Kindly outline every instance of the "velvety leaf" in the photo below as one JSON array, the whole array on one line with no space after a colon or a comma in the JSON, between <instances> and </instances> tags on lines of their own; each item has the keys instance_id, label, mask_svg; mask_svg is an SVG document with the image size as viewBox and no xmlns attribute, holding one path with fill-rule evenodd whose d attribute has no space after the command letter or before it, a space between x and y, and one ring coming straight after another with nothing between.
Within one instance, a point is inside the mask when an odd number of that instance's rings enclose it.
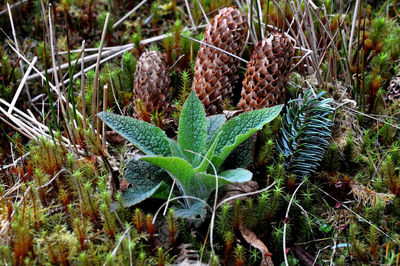
<instances>
[{"instance_id":1,"label":"velvety leaf","mask_svg":"<svg viewBox=\"0 0 400 266\"><path fill-rule=\"evenodd\" d=\"M148 162L164 169L171 175L175 178L178 186L181 190L183 195L197 196L192 191L196 191L196 187L191 187L195 173L194 169L190 163L183 159L178 157L171 157L149 156L143 156L139 159Z\"/></svg>"},{"instance_id":2,"label":"velvety leaf","mask_svg":"<svg viewBox=\"0 0 400 266\"><path fill-rule=\"evenodd\" d=\"M162 155L166 156L171 155L170 146L167 137L163 131L159 128L146 122L142 121L129 117L113 114L109 112L102 112L97 115L108 125L108 126L119 133L119 134L132 143L140 150L147 154L156 155Z\"/></svg>"},{"instance_id":3,"label":"velvety leaf","mask_svg":"<svg viewBox=\"0 0 400 266\"><path fill-rule=\"evenodd\" d=\"M206 114L202 102L198 98L195 92L192 92L189 96L184 104L181 114L179 122L178 133L178 143L182 150L184 154L188 157L191 163L196 155L185 150L193 151L200 154L204 154L206 147L207 134L206 127L207 127Z\"/></svg>"},{"instance_id":4,"label":"velvety leaf","mask_svg":"<svg viewBox=\"0 0 400 266\"><path fill-rule=\"evenodd\" d=\"M208 148L209 146L209 145L214 135L221 127L227 120L224 114L220 114L218 115L214 115L207 117L207 140L206 142Z\"/></svg>"},{"instance_id":5,"label":"velvety leaf","mask_svg":"<svg viewBox=\"0 0 400 266\"><path fill-rule=\"evenodd\" d=\"M207 152L200 165L196 168L195 169L196 172L207 172L207 170L209 167L211 160L214 155L215 149L217 145L219 138L219 136L217 136L216 139L209 148Z\"/></svg>"},{"instance_id":6,"label":"velvety leaf","mask_svg":"<svg viewBox=\"0 0 400 266\"><path fill-rule=\"evenodd\" d=\"M165 199L168 197L169 187L164 182L168 177L167 173L158 167L149 163L144 161L140 161L133 159L127 163L125 168L124 179L132 185L129 187L122 193L122 203L125 207L129 207L133 205L137 204L146 199L150 197L155 198Z\"/></svg>"},{"instance_id":7,"label":"velvety leaf","mask_svg":"<svg viewBox=\"0 0 400 266\"><path fill-rule=\"evenodd\" d=\"M244 168L248 167L251 163L253 159L253 153L254 141L252 137L250 137L242 143L236 148L234 149L225 161L222 167L225 169L240 168Z\"/></svg>"},{"instance_id":8,"label":"velvety leaf","mask_svg":"<svg viewBox=\"0 0 400 266\"><path fill-rule=\"evenodd\" d=\"M174 211L174 213L177 217L184 218L191 220L197 226L201 225L201 224L204 220L206 217L206 208L205 204L199 201L195 201L189 208L179 208Z\"/></svg>"},{"instance_id":9,"label":"velvety leaf","mask_svg":"<svg viewBox=\"0 0 400 266\"><path fill-rule=\"evenodd\" d=\"M243 113L238 116L233 118L227 122L220 128L218 132L222 132L215 151L215 154L212 161L216 168L218 169L231 152L240 144L252 135L255 131L262 129L263 126L271 121L278 116L282 109L284 105L279 105L268 108L266 108ZM212 141L216 141L214 136Z\"/></svg>"},{"instance_id":10,"label":"velvety leaf","mask_svg":"<svg viewBox=\"0 0 400 266\"><path fill-rule=\"evenodd\" d=\"M216 187L216 179L215 175L210 174L202 172L200 173L196 173L193 179L192 183L195 188L194 192L196 193L196 196L202 199L206 199L209 195ZM230 170L223 172L218 175L218 187L219 187L236 182L245 182L251 180L252 176L251 172L245 169L237 168L239 169Z\"/></svg>"},{"instance_id":11,"label":"velvety leaf","mask_svg":"<svg viewBox=\"0 0 400 266\"><path fill-rule=\"evenodd\" d=\"M173 140L168 138L168 141L170 144L171 153L173 157L177 157L184 158L182 159L188 160L188 159L184 154L177 142Z\"/></svg>"},{"instance_id":12,"label":"velvety leaf","mask_svg":"<svg viewBox=\"0 0 400 266\"><path fill-rule=\"evenodd\" d=\"M218 175L224 178L230 182L236 182L240 183L241 182L245 182L251 180L252 176L252 172L251 172L248 170L241 168L235 168L237 169L228 170L221 173Z\"/></svg>"}]
</instances>

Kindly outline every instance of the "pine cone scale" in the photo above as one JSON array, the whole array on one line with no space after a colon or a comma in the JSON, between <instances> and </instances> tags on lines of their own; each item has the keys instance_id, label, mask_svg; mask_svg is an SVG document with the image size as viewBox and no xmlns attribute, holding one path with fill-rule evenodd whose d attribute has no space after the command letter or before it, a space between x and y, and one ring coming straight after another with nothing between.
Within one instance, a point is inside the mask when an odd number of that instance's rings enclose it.
<instances>
[{"instance_id":1,"label":"pine cone scale","mask_svg":"<svg viewBox=\"0 0 400 266\"><path fill-rule=\"evenodd\" d=\"M137 63L135 74L134 89L134 104L136 105L139 98L148 112L153 113L160 109L167 111L169 106L169 86L170 82L169 69L167 65L166 56L160 52L150 51L142 54Z\"/></svg>"},{"instance_id":2,"label":"pine cone scale","mask_svg":"<svg viewBox=\"0 0 400 266\"><path fill-rule=\"evenodd\" d=\"M203 42L211 45L202 44L197 56L192 87L204 105L207 113L210 115L223 111L223 99L231 99L234 84L238 77L236 74L239 63L237 59L211 46L224 50L235 55L239 55L243 47L247 28L245 18L236 8L223 8L215 18L208 25L204 34Z\"/></svg>"},{"instance_id":3,"label":"pine cone scale","mask_svg":"<svg viewBox=\"0 0 400 266\"><path fill-rule=\"evenodd\" d=\"M286 36L279 33L272 33L271 35L263 39L256 47L247 66L247 70L243 84L243 88L241 94L241 98L238 105L239 109L247 111L271 106L283 103L285 99L285 85L286 85L294 52L294 46L290 39Z\"/></svg>"}]
</instances>

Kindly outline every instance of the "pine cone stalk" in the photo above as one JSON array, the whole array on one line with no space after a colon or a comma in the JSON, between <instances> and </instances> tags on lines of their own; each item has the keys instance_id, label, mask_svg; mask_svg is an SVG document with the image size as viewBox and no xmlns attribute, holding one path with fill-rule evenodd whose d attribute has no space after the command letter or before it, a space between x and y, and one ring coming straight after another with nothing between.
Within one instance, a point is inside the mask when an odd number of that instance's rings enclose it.
<instances>
[{"instance_id":1,"label":"pine cone stalk","mask_svg":"<svg viewBox=\"0 0 400 266\"><path fill-rule=\"evenodd\" d=\"M235 55L239 55L244 45L247 29L245 17L235 8L231 7L221 9L207 27L205 31L203 41L211 46L201 44L196 60L192 90L196 91L199 98L204 104L206 111L209 115L215 114L223 110L223 100L232 98L232 91L234 84L238 77L237 73L238 63L238 59L231 56L221 51L217 50L212 46L219 48Z\"/></svg>"},{"instance_id":2,"label":"pine cone stalk","mask_svg":"<svg viewBox=\"0 0 400 266\"><path fill-rule=\"evenodd\" d=\"M289 37L279 33L272 33L257 44L252 54L251 59L247 66L247 70L243 82L243 86L241 94L241 98L238 104L238 108L247 111L268 107L283 103L285 99L285 88L288 78L294 54L294 48L293 43Z\"/></svg>"}]
</instances>

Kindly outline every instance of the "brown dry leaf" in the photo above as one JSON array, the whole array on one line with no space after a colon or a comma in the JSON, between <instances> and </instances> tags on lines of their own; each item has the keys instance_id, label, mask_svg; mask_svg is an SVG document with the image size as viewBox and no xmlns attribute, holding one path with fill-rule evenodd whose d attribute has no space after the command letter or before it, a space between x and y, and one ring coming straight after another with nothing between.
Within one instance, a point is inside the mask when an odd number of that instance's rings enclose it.
<instances>
[{"instance_id":1,"label":"brown dry leaf","mask_svg":"<svg viewBox=\"0 0 400 266\"><path fill-rule=\"evenodd\" d=\"M116 132L112 130L113 131L107 131L106 134L106 138L107 142L112 143L110 144L115 144L120 145L124 144L126 140L119 134Z\"/></svg>"},{"instance_id":2,"label":"brown dry leaf","mask_svg":"<svg viewBox=\"0 0 400 266\"><path fill-rule=\"evenodd\" d=\"M258 238L254 232L247 228L242 223L240 226L240 230L243 237L250 245L256 248L261 251L262 255L262 260L261 265L264 266L272 266L274 265L271 258L272 254L268 250L268 249L264 243Z\"/></svg>"},{"instance_id":3,"label":"brown dry leaf","mask_svg":"<svg viewBox=\"0 0 400 266\"><path fill-rule=\"evenodd\" d=\"M357 182L350 182L351 192L358 203L359 206L362 202L364 205L367 203L373 206L375 206L378 200L379 199L384 206L388 203L395 198L395 195L390 193L379 193Z\"/></svg>"},{"instance_id":4,"label":"brown dry leaf","mask_svg":"<svg viewBox=\"0 0 400 266\"><path fill-rule=\"evenodd\" d=\"M298 258L302 263L302 265L311 266L316 265L314 266L318 266L320 265L316 262L315 261L315 257L312 256L312 255L302 248L298 246L294 246L290 248L294 253L297 259Z\"/></svg>"},{"instance_id":5,"label":"brown dry leaf","mask_svg":"<svg viewBox=\"0 0 400 266\"><path fill-rule=\"evenodd\" d=\"M132 184L128 181L126 179L122 179L120 182L120 190L123 192L125 192L128 188L132 186Z\"/></svg>"},{"instance_id":6,"label":"brown dry leaf","mask_svg":"<svg viewBox=\"0 0 400 266\"><path fill-rule=\"evenodd\" d=\"M229 120L234 117L235 117L244 112L243 110L224 110L223 112L227 120Z\"/></svg>"},{"instance_id":7,"label":"brown dry leaf","mask_svg":"<svg viewBox=\"0 0 400 266\"><path fill-rule=\"evenodd\" d=\"M225 189L225 194L221 201L231 197L234 196L241 194L252 192L258 190L258 186L257 182L253 181L242 182L244 183L231 184L227 185ZM245 199L249 197L247 196L243 196L245 197L241 197L238 199Z\"/></svg>"}]
</instances>

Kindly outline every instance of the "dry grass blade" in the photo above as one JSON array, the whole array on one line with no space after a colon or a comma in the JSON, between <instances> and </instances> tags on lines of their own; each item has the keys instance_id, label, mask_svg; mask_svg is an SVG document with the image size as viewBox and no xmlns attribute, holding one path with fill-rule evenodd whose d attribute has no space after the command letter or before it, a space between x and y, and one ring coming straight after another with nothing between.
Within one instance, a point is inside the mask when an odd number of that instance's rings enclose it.
<instances>
[{"instance_id":1,"label":"dry grass blade","mask_svg":"<svg viewBox=\"0 0 400 266\"><path fill-rule=\"evenodd\" d=\"M118 109L121 115L123 113L119 103L118 102L115 91L114 86L113 79L112 81L110 70L109 65L107 65L107 70L109 75L109 79L112 91L113 97L114 97L114 101L117 106Z\"/></svg>"},{"instance_id":2,"label":"dry grass blade","mask_svg":"<svg viewBox=\"0 0 400 266\"><path fill-rule=\"evenodd\" d=\"M265 38L264 37L265 28L265 24L262 23L262 20L263 16L261 7L260 0L257 0L257 11L260 30L261 35L261 39Z\"/></svg>"},{"instance_id":3,"label":"dry grass blade","mask_svg":"<svg viewBox=\"0 0 400 266\"><path fill-rule=\"evenodd\" d=\"M91 122L92 134L94 137L95 130L94 130L96 110L98 111L99 100L98 99L99 92L98 85L98 76L100 65L100 61L101 57L102 49L103 48L109 20L110 13L107 13L106 19L104 25L102 34L101 38L100 47L97 59L95 73L94 77L93 90L92 100L91 113ZM96 123L99 124L99 118Z\"/></svg>"},{"instance_id":4,"label":"dry grass blade","mask_svg":"<svg viewBox=\"0 0 400 266\"><path fill-rule=\"evenodd\" d=\"M115 51L119 50L123 47L129 46L131 44L124 44L126 45L111 46L107 47L103 47L103 51L109 51L113 50ZM98 52L99 50L99 48L87 48L86 47L85 52ZM81 49L72 49L74 50L70 50L69 53L80 53L81 51ZM58 51L58 55L64 55L68 54L68 51ZM97 58L97 54L96 53L95 58ZM79 60L78 63L80 62Z\"/></svg>"},{"instance_id":5,"label":"dry grass blade","mask_svg":"<svg viewBox=\"0 0 400 266\"><path fill-rule=\"evenodd\" d=\"M359 111L353 108L348 108L350 107L343 106L343 108L359 115L361 115L377 121L378 122L382 123L397 129L400 129L400 126L399 126L395 124L389 123L384 120L378 118L373 116Z\"/></svg>"},{"instance_id":6,"label":"dry grass blade","mask_svg":"<svg viewBox=\"0 0 400 266\"><path fill-rule=\"evenodd\" d=\"M324 84L318 65L319 61L319 56L317 40L315 34L314 26L311 13L309 4L305 2L305 9L303 12L301 3L297 0L296 3L289 1L288 4L293 13L293 16L298 28L296 36L298 36L299 44L307 49L313 51L307 59L309 71L310 74L315 73L319 83ZM290 31L294 33L293 29L290 27ZM307 32L307 38L305 33L305 32ZM283 11L280 13L284 14Z\"/></svg>"},{"instance_id":7,"label":"dry grass blade","mask_svg":"<svg viewBox=\"0 0 400 266\"><path fill-rule=\"evenodd\" d=\"M85 76L84 67L85 49L85 40L82 41L82 46L81 65L81 74L80 72L81 78L81 96L82 102L82 119L83 129L85 133L87 129L86 118L86 111L85 92Z\"/></svg>"},{"instance_id":8,"label":"dry grass blade","mask_svg":"<svg viewBox=\"0 0 400 266\"><path fill-rule=\"evenodd\" d=\"M306 180L305 178L298 186L293 193L290 200L286 211L284 224L283 233L283 253L286 265L289 265L287 256L286 241L286 237L287 225L289 221L289 214L291 206L293 202L295 196L300 187L303 185Z\"/></svg>"},{"instance_id":9,"label":"dry grass blade","mask_svg":"<svg viewBox=\"0 0 400 266\"><path fill-rule=\"evenodd\" d=\"M83 60L82 58L78 60L78 64L82 62L83 61L84 63L92 61L98 58L99 56L99 54L97 53L86 57ZM41 74L45 74L43 70L40 75L39 73L35 74L34 74L28 77L28 81L35 79L41 76ZM109 50L101 54L103 55L100 56L104 57L112 54L119 50L120 49L116 50L112 49L114 50ZM58 69L62 70L67 69L69 65L68 63L64 63L59 66ZM50 74L54 72L54 68L50 68L47 70L48 74ZM81 50L78 51L81 52ZM60 54L59 52L58 54Z\"/></svg>"},{"instance_id":10,"label":"dry grass blade","mask_svg":"<svg viewBox=\"0 0 400 266\"><path fill-rule=\"evenodd\" d=\"M30 61L23 55L14 47L8 42L9 47L20 57L27 63L30 64ZM50 82L49 81L49 85L51 89L51 90L57 93L57 95L61 94L61 100L65 102L65 98L59 91L59 89ZM44 82L46 81L46 77L35 67L33 65L33 70L41 77ZM81 117L82 117L82 113L81 115L80 112L77 112L77 115ZM71 104L70 107L72 107Z\"/></svg>"},{"instance_id":11,"label":"dry grass blade","mask_svg":"<svg viewBox=\"0 0 400 266\"><path fill-rule=\"evenodd\" d=\"M35 128L31 126L33 125L28 125L24 123L19 119L14 116L15 115L10 114L5 110L1 107L0 108L0 112L1 112L7 117L16 125L19 132L25 135L29 138L32 139L36 136L40 136L41 134L35 130Z\"/></svg>"},{"instance_id":12,"label":"dry grass blade","mask_svg":"<svg viewBox=\"0 0 400 266\"><path fill-rule=\"evenodd\" d=\"M351 62L351 54L353 41L355 29L356 27L356 23L358 15L359 5L360 7L361 1L359 0L357 0L355 5L354 8L354 12L352 21L352 25L350 35L348 50L348 62Z\"/></svg>"},{"instance_id":13,"label":"dry grass blade","mask_svg":"<svg viewBox=\"0 0 400 266\"><path fill-rule=\"evenodd\" d=\"M191 13L190 6L188 2L188 0L185 0L185 6L186 6L189 17L190 20L193 27L195 28L196 26Z\"/></svg>"},{"instance_id":14,"label":"dry grass blade","mask_svg":"<svg viewBox=\"0 0 400 266\"><path fill-rule=\"evenodd\" d=\"M129 236L130 230L131 227L129 226L124 232L119 239L119 240L116 246L110 255L111 257L111 258L115 256L119 248L119 247L124 239L128 236ZM103 265L104 266L108 264L108 260L106 260Z\"/></svg>"},{"instance_id":15,"label":"dry grass blade","mask_svg":"<svg viewBox=\"0 0 400 266\"><path fill-rule=\"evenodd\" d=\"M207 46L222 52L227 54L228 55L233 57L247 64L248 62L248 61L227 51L217 47L211 44L195 39L188 36L182 35L182 37L183 37Z\"/></svg>"},{"instance_id":16,"label":"dry grass blade","mask_svg":"<svg viewBox=\"0 0 400 266\"><path fill-rule=\"evenodd\" d=\"M29 139L33 138L32 137L26 133L24 132L26 131L20 130L22 129L18 127L6 120L5 118L1 117L0 118L1 122L2 121L9 126L14 130L20 133L24 136ZM11 164L12 167L15 164ZM4 166L3 169L6 169Z\"/></svg>"},{"instance_id":17,"label":"dry grass blade","mask_svg":"<svg viewBox=\"0 0 400 266\"><path fill-rule=\"evenodd\" d=\"M49 25L50 41L50 45L51 55L54 72L54 77L58 94L59 100L63 99L61 90L59 85L57 67L56 65L57 61L55 57L56 52L55 41L55 31L54 31L51 13L51 5L49 5L49 11L48 9L49 19ZM76 153L78 154L78 149L77 149L73 133L69 125L69 123L64 106L63 102L61 100L60 102L61 112L64 119L65 125L66 128ZM65 102L68 103L67 99L64 95ZM67 109L69 106L68 104Z\"/></svg>"},{"instance_id":18,"label":"dry grass blade","mask_svg":"<svg viewBox=\"0 0 400 266\"><path fill-rule=\"evenodd\" d=\"M14 107L13 110L16 114L10 114L1 107L0 106L0 111L13 122L16 126L17 131L25 135L29 135L29 139L33 139L34 136L39 137L43 137L51 139L49 132L49 128L44 124L37 121L35 117L30 116L18 109ZM71 144L68 138L62 137L64 143L68 148ZM9 108L10 104L4 100L0 98L0 104L2 104ZM34 135L31 134L33 131Z\"/></svg>"},{"instance_id":19,"label":"dry grass blade","mask_svg":"<svg viewBox=\"0 0 400 266\"><path fill-rule=\"evenodd\" d=\"M16 7L22 4L23 3L27 2L29 0L24 0L20 1L9 6L9 8L5 9L1 11L0 10L0 15L1 15L7 12L7 10L11 9L12 8Z\"/></svg>"},{"instance_id":20,"label":"dry grass blade","mask_svg":"<svg viewBox=\"0 0 400 266\"><path fill-rule=\"evenodd\" d=\"M37 57L35 56L30 64L28 69L24 76L23 77L15 94L13 98L9 108L8 112L10 115L12 111L19 96L22 91L22 89L26 84L26 80L30 73L33 68L33 67L37 60Z\"/></svg>"},{"instance_id":21,"label":"dry grass blade","mask_svg":"<svg viewBox=\"0 0 400 266\"><path fill-rule=\"evenodd\" d=\"M115 23L114 24L112 27L112 29L115 29L117 27L126 19L132 14L139 8L148 1L146 0L144 0L141 2L130 11L128 13Z\"/></svg>"},{"instance_id":22,"label":"dry grass blade","mask_svg":"<svg viewBox=\"0 0 400 266\"><path fill-rule=\"evenodd\" d=\"M132 49L133 48L129 47L114 53L107 57L101 60L100 61L100 65L101 65L106 62L123 54L123 53ZM93 65L83 69L83 73L86 73L91 70L96 68L97 64L93 64ZM77 73L75 74L74 74L72 79L73 81L77 78L82 76L82 73ZM65 85L69 83L71 79L69 77L62 82ZM84 63L81 63L81 67L83 64ZM61 83L60 84L61 86Z\"/></svg>"},{"instance_id":23,"label":"dry grass blade","mask_svg":"<svg viewBox=\"0 0 400 266\"><path fill-rule=\"evenodd\" d=\"M13 110L14 111L19 115L20 115L26 119L30 120L31 122L35 124L39 127L46 131L48 131L48 130L47 126L41 123L34 118L35 117L29 116L18 109L14 107ZM4 100L0 98L0 103L5 105L6 107L10 108L11 104L10 104ZM6 113L8 113L7 111Z\"/></svg>"},{"instance_id":24,"label":"dry grass blade","mask_svg":"<svg viewBox=\"0 0 400 266\"><path fill-rule=\"evenodd\" d=\"M9 15L10 22L15 45L16 45L16 47L19 51L19 46L14 26L14 21L13 21L11 9L9 3L7 3L7 7ZM23 62L21 61L19 62L21 70L23 76L25 76ZM25 85L26 92L29 100L30 102L31 98L30 93L27 85Z\"/></svg>"},{"instance_id":25,"label":"dry grass blade","mask_svg":"<svg viewBox=\"0 0 400 266\"><path fill-rule=\"evenodd\" d=\"M210 22L201 4L199 0L196 0L196 1L199 6L203 16L204 17L207 24L207 26Z\"/></svg>"},{"instance_id":26,"label":"dry grass blade","mask_svg":"<svg viewBox=\"0 0 400 266\"><path fill-rule=\"evenodd\" d=\"M103 88L103 111L105 112L107 109L107 105L108 87L106 83ZM105 122L102 122L102 146L105 151L106 149L106 126Z\"/></svg>"}]
</instances>

